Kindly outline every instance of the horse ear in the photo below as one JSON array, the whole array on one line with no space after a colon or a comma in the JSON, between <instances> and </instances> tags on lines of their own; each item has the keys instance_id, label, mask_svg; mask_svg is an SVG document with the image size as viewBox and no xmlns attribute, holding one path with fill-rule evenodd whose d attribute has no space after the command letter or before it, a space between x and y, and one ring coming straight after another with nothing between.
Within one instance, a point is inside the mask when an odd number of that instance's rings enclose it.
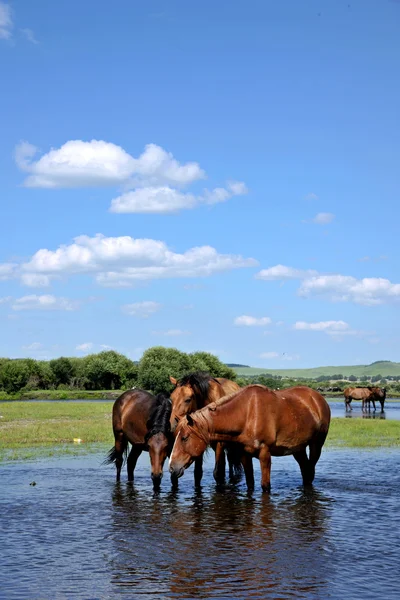
<instances>
[{"instance_id":1,"label":"horse ear","mask_svg":"<svg viewBox=\"0 0 400 600\"><path fill-rule=\"evenodd\" d=\"M194 424L194 422L190 414L187 414L186 417L187 417L187 421L189 426L193 426Z\"/></svg>"},{"instance_id":2,"label":"horse ear","mask_svg":"<svg viewBox=\"0 0 400 600\"><path fill-rule=\"evenodd\" d=\"M177 379L173 378L175 377L170 376L169 377L171 384L174 384L172 385L176 386L178 382Z\"/></svg>"}]
</instances>

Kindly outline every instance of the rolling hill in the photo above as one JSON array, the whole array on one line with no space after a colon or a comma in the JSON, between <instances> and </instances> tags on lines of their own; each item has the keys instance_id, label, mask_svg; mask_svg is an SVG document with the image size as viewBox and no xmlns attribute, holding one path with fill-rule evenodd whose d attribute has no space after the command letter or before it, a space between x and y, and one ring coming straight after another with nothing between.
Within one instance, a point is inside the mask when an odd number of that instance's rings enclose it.
<instances>
[{"instance_id":1,"label":"rolling hill","mask_svg":"<svg viewBox=\"0 0 400 600\"><path fill-rule=\"evenodd\" d=\"M278 375L283 377L296 378L300 377L305 378L314 379L320 376L330 376L342 374L344 378L353 375L360 379L363 376L370 376L381 375L382 377L391 376L400 376L400 363L389 361L377 361L369 365L339 366L330 366L302 369L276 369L264 368L242 367L234 367L234 371L241 376L249 376L263 374L267 373L273 375Z\"/></svg>"}]
</instances>

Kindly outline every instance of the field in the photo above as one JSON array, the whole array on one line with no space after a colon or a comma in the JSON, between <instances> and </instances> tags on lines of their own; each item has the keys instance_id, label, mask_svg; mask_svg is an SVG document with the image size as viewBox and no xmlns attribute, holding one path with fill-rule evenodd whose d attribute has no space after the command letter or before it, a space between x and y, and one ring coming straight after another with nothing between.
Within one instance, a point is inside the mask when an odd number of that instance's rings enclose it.
<instances>
[{"instance_id":1,"label":"field","mask_svg":"<svg viewBox=\"0 0 400 600\"><path fill-rule=\"evenodd\" d=\"M14 401L2 403L0 407L0 461L18 459L27 459L39 456L51 456L61 454L79 454L98 450L100 443L105 452L113 443L111 419L112 402L76 403L72 402L30 403ZM327 444L334 447L400 447L400 421L352 419L333 418ZM82 439L81 443L75 444L73 439Z\"/></svg>"},{"instance_id":2,"label":"field","mask_svg":"<svg viewBox=\"0 0 400 600\"><path fill-rule=\"evenodd\" d=\"M314 379L320 376L330 376L340 374L346 377L353 375L359 378L366 376L374 376L379 375L384 376L400 376L400 363L388 361L378 361L369 365L341 366L330 366L302 369L272 369L268 367L263 368L249 367L234 367L234 371L241 376L249 376L263 374L267 373L295 379L299 378Z\"/></svg>"}]
</instances>

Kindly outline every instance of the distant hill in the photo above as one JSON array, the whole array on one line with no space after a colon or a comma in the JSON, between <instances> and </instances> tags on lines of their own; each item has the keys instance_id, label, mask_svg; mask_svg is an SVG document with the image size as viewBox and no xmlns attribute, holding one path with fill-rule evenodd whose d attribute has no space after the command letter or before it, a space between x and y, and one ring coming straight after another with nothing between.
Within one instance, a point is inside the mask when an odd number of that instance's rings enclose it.
<instances>
[{"instance_id":1,"label":"distant hill","mask_svg":"<svg viewBox=\"0 0 400 600\"><path fill-rule=\"evenodd\" d=\"M369 365L339 366L330 366L302 369L280 369L258 368L238 366L233 367L235 371L238 375L248 376L268 373L272 375L279 375L283 377L297 378L301 377L305 378L314 379L320 376L329 376L341 374L345 377L353 375L360 379L363 376L370 376L381 375L382 377L393 376L400 376L400 363L388 361L377 361Z\"/></svg>"},{"instance_id":2,"label":"distant hill","mask_svg":"<svg viewBox=\"0 0 400 600\"><path fill-rule=\"evenodd\" d=\"M251 368L247 365L240 364L234 363L227 363L227 366L231 368L244 368L248 369Z\"/></svg>"}]
</instances>

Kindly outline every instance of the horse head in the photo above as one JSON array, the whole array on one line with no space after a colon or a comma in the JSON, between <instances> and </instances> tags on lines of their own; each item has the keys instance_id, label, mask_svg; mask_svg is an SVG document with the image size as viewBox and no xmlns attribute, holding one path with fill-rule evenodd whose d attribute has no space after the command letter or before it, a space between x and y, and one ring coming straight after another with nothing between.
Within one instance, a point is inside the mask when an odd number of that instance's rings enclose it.
<instances>
[{"instance_id":1,"label":"horse head","mask_svg":"<svg viewBox=\"0 0 400 600\"><path fill-rule=\"evenodd\" d=\"M198 372L186 376L179 380L170 376L170 381L175 387L171 395L172 408L171 419L170 418L172 432L174 432L180 419L186 415L195 411L203 407L208 398L210 386L210 382L215 381L208 373Z\"/></svg>"},{"instance_id":2,"label":"horse head","mask_svg":"<svg viewBox=\"0 0 400 600\"><path fill-rule=\"evenodd\" d=\"M172 444L172 436L170 427L171 403L170 399L162 393L157 396L158 404L153 414L147 423L148 431L145 437L149 452L151 465L151 475L153 482L154 489L159 489L163 473L163 469L164 463L171 450Z\"/></svg>"},{"instance_id":3,"label":"horse head","mask_svg":"<svg viewBox=\"0 0 400 600\"><path fill-rule=\"evenodd\" d=\"M202 435L198 428L197 424L190 414L187 414L185 419L181 419L177 428L175 440L170 459L170 472L173 477L178 478L182 476L185 470L192 464L194 460L202 455L208 446L206 439Z\"/></svg>"}]
</instances>

